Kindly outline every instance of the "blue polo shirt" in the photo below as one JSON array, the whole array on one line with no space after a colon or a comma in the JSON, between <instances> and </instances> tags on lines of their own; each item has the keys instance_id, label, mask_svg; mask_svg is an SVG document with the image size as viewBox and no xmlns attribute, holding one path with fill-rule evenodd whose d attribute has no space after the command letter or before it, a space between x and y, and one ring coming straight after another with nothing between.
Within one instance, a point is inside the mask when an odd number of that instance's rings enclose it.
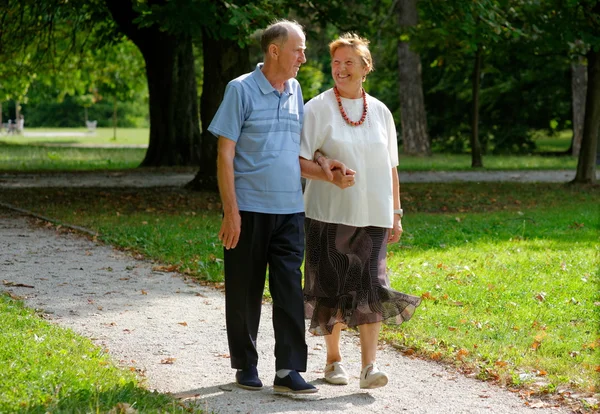
<instances>
[{"instance_id":1,"label":"blue polo shirt","mask_svg":"<svg viewBox=\"0 0 600 414\"><path fill-rule=\"evenodd\" d=\"M261 71L262 63L252 72L241 76L229 82L226 88L223 100L208 129L215 136L221 136L236 142L234 165L235 188L239 210L244 211L277 214L290 214L304 211L299 160L300 142L300 135L304 109L301 89L297 80L292 78L286 82L284 91L280 93L272 86Z\"/></svg>"}]
</instances>

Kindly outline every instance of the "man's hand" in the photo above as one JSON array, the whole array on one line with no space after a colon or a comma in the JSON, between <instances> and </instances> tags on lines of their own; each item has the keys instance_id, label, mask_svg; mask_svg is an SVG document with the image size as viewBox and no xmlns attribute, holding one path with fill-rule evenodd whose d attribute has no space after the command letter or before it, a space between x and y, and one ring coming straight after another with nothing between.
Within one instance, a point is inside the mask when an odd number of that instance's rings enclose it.
<instances>
[{"instance_id":1,"label":"man's hand","mask_svg":"<svg viewBox=\"0 0 600 414\"><path fill-rule=\"evenodd\" d=\"M333 181L334 177L333 172L335 170L341 170L342 175L346 175L346 171L347 169L345 165L341 162L337 160L333 159L329 159L322 155L317 161L326 175L328 181Z\"/></svg>"},{"instance_id":2,"label":"man's hand","mask_svg":"<svg viewBox=\"0 0 600 414\"><path fill-rule=\"evenodd\" d=\"M388 239L388 243L395 243L399 241L403 232L400 215L396 214L394 214L393 224L393 228L391 229L390 230Z\"/></svg>"},{"instance_id":3,"label":"man's hand","mask_svg":"<svg viewBox=\"0 0 600 414\"><path fill-rule=\"evenodd\" d=\"M239 240L240 235L241 231L241 217L238 211L233 213L225 214L222 220L221 228L218 235L219 240L223 243L223 245L227 250L235 248Z\"/></svg>"},{"instance_id":4,"label":"man's hand","mask_svg":"<svg viewBox=\"0 0 600 414\"><path fill-rule=\"evenodd\" d=\"M351 187L355 184L355 176L356 172L352 169L346 168L344 175L341 169L334 169L332 172L333 178L331 182L340 188L345 189Z\"/></svg>"}]
</instances>

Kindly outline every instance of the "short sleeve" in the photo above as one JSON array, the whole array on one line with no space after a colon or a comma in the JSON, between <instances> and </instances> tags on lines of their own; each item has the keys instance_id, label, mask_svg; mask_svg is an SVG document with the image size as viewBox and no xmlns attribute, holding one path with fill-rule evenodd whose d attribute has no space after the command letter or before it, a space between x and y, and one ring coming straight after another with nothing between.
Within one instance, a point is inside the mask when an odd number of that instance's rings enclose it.
<instances>
[{"instance_id":1,"label":"short sleeve","mask_svg":"<svg viewBox=\"0 0 600 414\"><path fill-rule=\"evenodd\" d=\"M388 137L388 149L390 161L392 167L397 167L399 164L398 147L397 134L395 125L393 117L387 106L385 109L386 129Z\"/></svg>"},{"instance_id":2,"label":"short sleeve","mask_svg":"<svg viewBox=\"0 0 600 414\"><path fill-rule=\"evenodd\" d=\"M323 139L321 136L320 125L319 125L317 112L314 103L312 106L310 101L305 107L302 127L300 149L300 157L310 160L312 160L314 156L314 152L319 149L320 149L323 143Z\"/></svg>"},{"instance_id":3,"label":"short sleeve","mask_svg":"<svg viewBox=\"0 0 600 414\"><path fill-rule=\"evenodd\" d=\"M236 142L240 136L243 124L245 120L245 114L241 91L241 86L231 81L226 88L223 99L217 111L208 128L209 131L216 136L222 136Z\"/></svg>"}]
</instances>

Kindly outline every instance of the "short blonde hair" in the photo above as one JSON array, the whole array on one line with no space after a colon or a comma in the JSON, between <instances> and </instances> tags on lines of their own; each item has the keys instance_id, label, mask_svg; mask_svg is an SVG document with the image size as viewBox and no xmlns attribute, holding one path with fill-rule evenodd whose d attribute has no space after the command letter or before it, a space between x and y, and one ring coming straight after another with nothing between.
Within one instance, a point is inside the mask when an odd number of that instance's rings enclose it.
<instances>
[{"instance_id":1,"label":"short blonde hair","mask_svg":"<svg viewBox=\"0 0 600 414\"><path fill-rule=\"evenodd\" d=\"M368 46L370 42L365 38L363 38L354 33L349 32L342 35L337 39L333 41L329 44L330 54L332 58L337 50L342 47L348 47L354 50L361 59L363 66L368 68L368 73L373 72L374 67L371 54Z\"/></svg>"}]
</instances>

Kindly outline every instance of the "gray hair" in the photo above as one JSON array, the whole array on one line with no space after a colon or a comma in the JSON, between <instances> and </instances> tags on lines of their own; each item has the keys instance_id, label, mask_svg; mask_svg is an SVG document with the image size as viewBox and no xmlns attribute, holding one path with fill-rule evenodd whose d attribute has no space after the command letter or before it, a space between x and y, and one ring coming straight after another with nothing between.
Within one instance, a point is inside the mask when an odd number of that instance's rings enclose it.
<instances>
[{"instance_id":1,"label":"gray hair","mask_svg":"<svg viewBox=\"0 0 600 414\"><path fill-rule=\"evenodd\" d=\"M275 22L268 26L263 32L260 40L261 48L264 54L267 54L269 46L274 43L280 45L284 44L287 40L290 29L295 29L302 33L304 33L302 26L296 22L283 19Z\"/></svg>"}]
</instances>

